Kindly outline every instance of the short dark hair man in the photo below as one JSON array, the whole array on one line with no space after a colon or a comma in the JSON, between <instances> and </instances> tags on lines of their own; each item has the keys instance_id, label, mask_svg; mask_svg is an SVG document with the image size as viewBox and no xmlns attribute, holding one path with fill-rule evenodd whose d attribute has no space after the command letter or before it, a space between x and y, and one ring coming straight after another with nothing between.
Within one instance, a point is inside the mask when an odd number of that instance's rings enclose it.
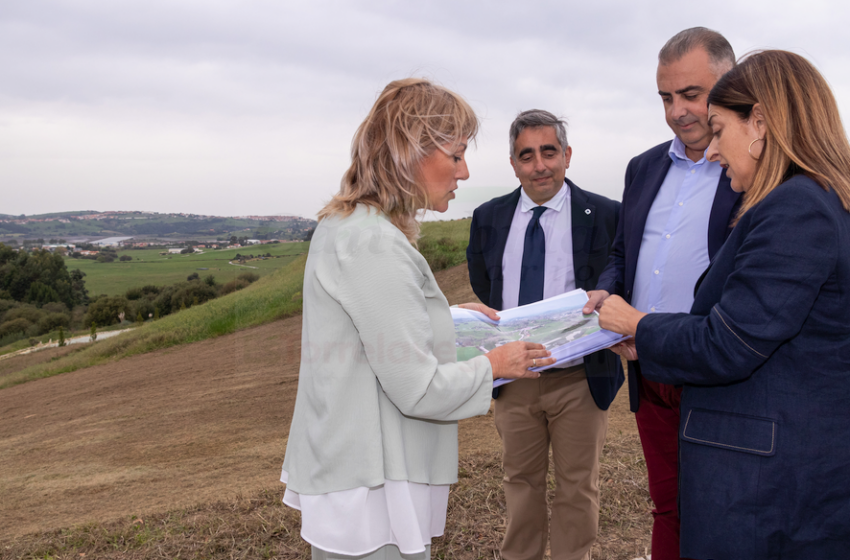
<instances>
[{"instance_id":1,"label":"short dark hair man","mask_svg":"<svg viewBox=\"0 0 850 560\"><path fill-rule=\"evenodd\" d=\"M510 127L510 162L522 186L506 196L491 200L474 211L467 254L471 286L483 303L500 311L580 288L594 290L598 276L606 265L619 214L619 203L582 190L564 176L573 152L568 144L564 122L547 111L531 110L520 113ZM503 442L504 485L507 507L507 528L501 551L504 560L535 560L543 558L549 526L546 499L550 442L553 451L556 485L551 524L551 558L586 558L597 535L599 502L598 463L607 430L607 409L624 380L619 357L606 350L578 360L556 371L550 370L537 379L521 380L503 386L496 402L496 425Z\"/></svg>"},{"instance_id":2,"label":"short dark hair man","mask_svg":"<svg viewBox=\"0 0 850 560\"><path fill-rule=\"evenodd\" d=\"M731 190L730 182L720 165L706 160L703 155L713 136L708 123L707 97L716 80L735 65L734 52L726 39L717 32L700 27L683 30L670 39L660 51L657 75L658 92L664 105L667 122L676 138L653 148L631 160L627 169L621 216L609 266L602 274L585 310L589 312L611 294L618 294L639 310L646 312L689 312L692 303L695 283L730 232L730 223L737 211L739 194ZM679 559L678 476L678 444L680 387L657 384L642 377L639 362L629 362L629 386L631 409L635 412L648 472L650 494L655 505L652 544L652 560Z\"/></svg>"}]
</instances>

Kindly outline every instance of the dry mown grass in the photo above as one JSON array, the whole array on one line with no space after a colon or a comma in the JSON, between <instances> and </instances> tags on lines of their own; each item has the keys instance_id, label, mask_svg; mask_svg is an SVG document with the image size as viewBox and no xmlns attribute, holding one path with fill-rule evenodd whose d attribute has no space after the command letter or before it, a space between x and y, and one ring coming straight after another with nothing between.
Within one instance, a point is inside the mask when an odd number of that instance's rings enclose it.
<instances>
[{"instance_id":1,"label":"dry mown grass","mask_svg":"<svg viewBox=\"0 0 850 560\"><path fill-rule=\"evenodd\" d=\"M0 557L11 559L46 559L65 560L86 558L135 560L169 558L181 559L200 558L217 560L274 558L295 560L309 558L309 546L300 539L300 515L280 503L283 488L272 488L248 497L138 518L126 518L107 523L93 524L58 531L33 534L0 544ZM592 552L592 558L602 560L626 560L645 555L648 549L651 521L645 466L637 436L632 434L609 434L601 463L601 484L602 490L599 539ZM498 550L504 530L505 506L501 483L501 464L499 454L471 454L461 460L459 482L452 488L445 537L434 539L432 552L435 558L468 560L498 558ZM550 472L550 490L555 487Z\"/></svg>"}]
</instances>

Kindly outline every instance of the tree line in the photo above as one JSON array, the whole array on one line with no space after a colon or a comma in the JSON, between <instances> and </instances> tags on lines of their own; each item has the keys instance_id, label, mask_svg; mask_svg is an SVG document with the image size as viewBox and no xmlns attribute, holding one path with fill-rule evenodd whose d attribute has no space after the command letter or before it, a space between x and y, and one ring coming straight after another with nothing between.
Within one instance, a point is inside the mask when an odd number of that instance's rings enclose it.
<instances>
[{"instance_id":1,"label":"tree line","mask_svg":"<svg viewBox=\"0 0 850 560\"><path fill-rule=\"evenodd\" d=\"M184 281L164 286L149 285L128 289L124 296L89 296L84 282L85 273L77 269L69 271L62 256L45 250L18 251L0 242L0 347L28 337L33 345L38 337L58 331L88 329L92 324L102 327L124 322L142 322L158 318L205 302L243 288L260 278L255 272L244 272L232 281L221 284L211 275L201 278L197 272L193 273Z\"/></svg>"},{"instance_id":2,"label":"tree line","mask_svg":"<svg viewBox=\"0 0 850 560\"><path fill-rule=\"evenodd\" d=\"M69 328L76 317L77 322L82 322L82 314L89 299L84 280L85 273L77 269L69 271L62 256L40 249L29 252L16 250L0 242L0 346L28 336L37 336L48 333L58 328Z\"/></svg>"}]
</instances>

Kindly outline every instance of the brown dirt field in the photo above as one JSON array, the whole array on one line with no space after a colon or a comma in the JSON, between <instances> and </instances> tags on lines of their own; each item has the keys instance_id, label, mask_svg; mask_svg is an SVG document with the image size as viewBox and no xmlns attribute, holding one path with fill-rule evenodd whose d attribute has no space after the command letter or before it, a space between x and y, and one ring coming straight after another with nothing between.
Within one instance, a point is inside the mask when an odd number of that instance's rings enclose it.
<instances>
[{"instance_id":1,"label":"brown dirt field","mask_svg":"<svg viewBox=\"0 0 850 560\"><path fill-rule=\"evenodd\" d=\"M242 499L277 486L297 385L301 319L297 316L207 341L133 357L0 390L0 538L6 542L24 534L141 515L148 516L200 504ZM461 422L460 445L462 464L498 467L499 440L490 414ZM611 409L609 439L613 444L610 465L603 467L603 493L609 476L639 453L633 416L628 411L628 395L623 389ZM474 301L464 265L436 274L439 282L451 303ZM0 375L67 353L70 349L58 349L0 361ZM648 525L639 521L616 528L618 535L633 535L635 552L648 547ZM648 504L638 479L631 501L648 518Z\"/></svg>"},{"instance_id":2,"label":"brown dirt field","mask_svg":"<svg viewBox=\"0 0 850 560\"><path fill-rule=\"evenodd\" d=\"M5 357L0 357L0 381L5 375L22 370L30 366L54 360L78 350L82 349L85 345L71 345L69 346L51 348L27 354L17 355Z\"/></svg>"}]
</instances>

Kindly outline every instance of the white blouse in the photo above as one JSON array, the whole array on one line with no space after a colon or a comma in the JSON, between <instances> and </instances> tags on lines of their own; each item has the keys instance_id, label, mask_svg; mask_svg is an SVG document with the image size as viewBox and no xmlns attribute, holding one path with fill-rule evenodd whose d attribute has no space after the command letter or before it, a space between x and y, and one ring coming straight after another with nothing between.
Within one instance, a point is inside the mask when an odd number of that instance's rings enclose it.
<instances>
[{"instance_id":1,"label":"white blouse","mask_svg":"<svg viewBox=\"0 0 850 560\"><path fill-rule=\"evenodd\" d=\"M396 545L402 554L422 553L431 542L431 538L441 536L444 532L450 485L434 485L387 480L383 485L371 488L363 487L317 495L301 495L287 488L283 498L283 503L301 511L302 517L301 537L312 545L327 552L356 556L370 553L386 545ZM289 474L284 470L280 480L286 484Z\"/></svg>"}]
</instances>

